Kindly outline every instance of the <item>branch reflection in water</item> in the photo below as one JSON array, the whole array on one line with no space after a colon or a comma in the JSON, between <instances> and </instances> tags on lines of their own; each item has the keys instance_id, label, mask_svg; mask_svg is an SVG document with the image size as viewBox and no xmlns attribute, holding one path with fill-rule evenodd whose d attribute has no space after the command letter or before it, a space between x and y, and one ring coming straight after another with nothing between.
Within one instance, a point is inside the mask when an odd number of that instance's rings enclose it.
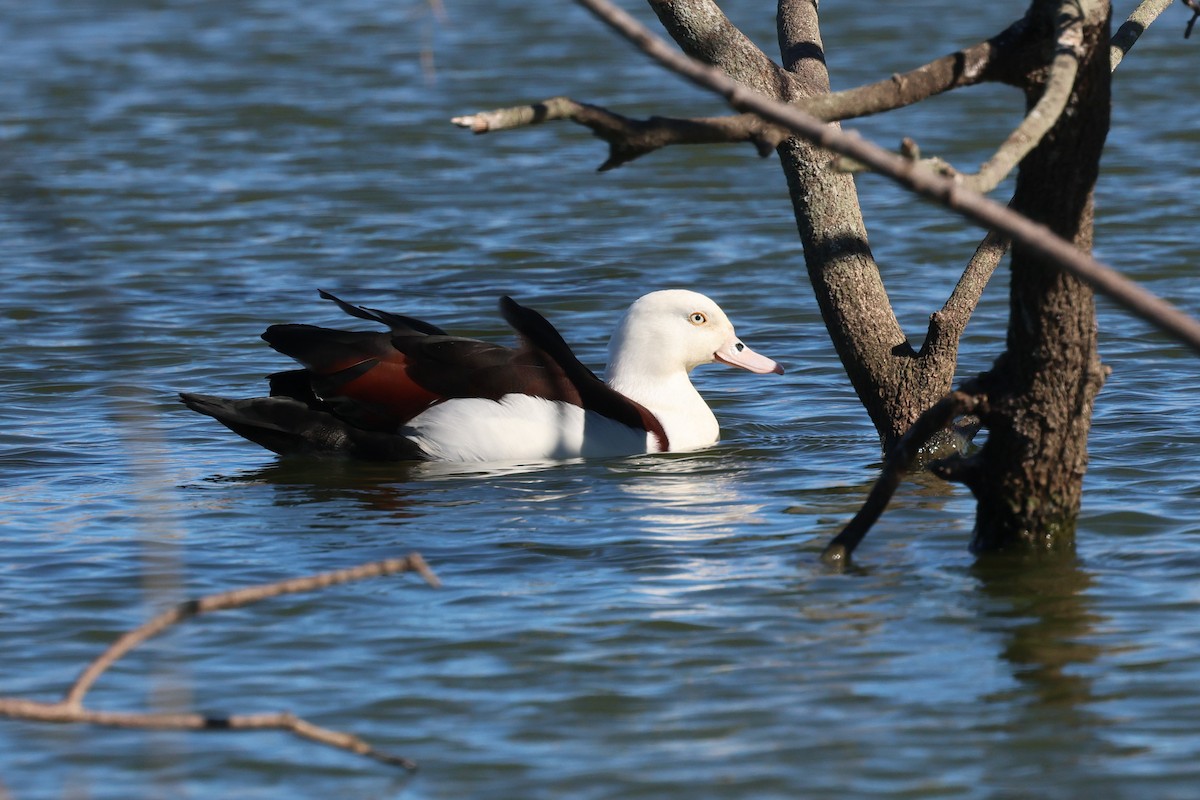
<instances>
[{"instance_id":1,"label":"branch reflection in water","mask_svg":"<svg viewBox=\"0 0 1200 800\"><path fill-rule=\"evenodd\" d=\"M1000 632L1005 639L1000 657L1008 666L1017 685L992 694L986 700L1010 709L1004 729L1023 732L1027 739L1036 740L1039 729L1055 739L1058 760L1068 750L1082 759L1116 754L1117 749L1101 731L1116 724L1095 710L1098 702L1087 666L1107 655L1097 632L1106 619L1094 611L1088 593L1094 578L1082 567L1074 553L1050 552L1038 554L991 554L973 563L971 573L981 586L979 617L981 626ZM995 763L990 767L1002 776L1013 764ZM1043 765L1050 774L1056 767L1048 761ZM1038 755L1021 752L1022 760Z\"/></svg>"}]
</instances>

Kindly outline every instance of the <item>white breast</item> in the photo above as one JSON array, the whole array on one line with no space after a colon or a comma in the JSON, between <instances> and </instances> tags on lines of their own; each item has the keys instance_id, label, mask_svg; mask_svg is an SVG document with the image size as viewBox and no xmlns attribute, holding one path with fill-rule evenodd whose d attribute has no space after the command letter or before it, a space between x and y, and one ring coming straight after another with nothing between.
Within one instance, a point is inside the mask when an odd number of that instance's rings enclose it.
<instances>
[{"instance_id":1,"label":"white breast","mask_svg":"<svg viewBox=\"0 0 1200 800\"><path fill-rule=\"evenodd\" d=\"M590 457L609 457L658 451L651 435L574 405L521 394L509 394L496 401L480 398L451 399L431 407L412 420L402 432L432 459L465 462L532 461Z\"/></svg>"}]
</instances>

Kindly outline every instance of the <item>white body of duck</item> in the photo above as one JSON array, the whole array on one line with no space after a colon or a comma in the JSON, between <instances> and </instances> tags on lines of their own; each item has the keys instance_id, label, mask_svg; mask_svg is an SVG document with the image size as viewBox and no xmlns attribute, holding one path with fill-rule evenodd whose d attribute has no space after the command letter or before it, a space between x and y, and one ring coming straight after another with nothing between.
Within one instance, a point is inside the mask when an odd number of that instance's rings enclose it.
<instances>
[{"instance_id":1,"label":"white body of duck","mask_svg":"<svg viewBox=\"0 0 1200 800\"><path fill-rule=\"evenodd\" d=\"M721 309L705 295L680 289L649 293L635 302L621 319L610 342L606 385L578 361L557 332L542 316L504 297L500 308L523 340L517 350L447 335L429 323L347 304L323 292L349 314L389 325L390 333L340 331L303 325L272 326L263 336L273 347L297 359L305 368L271 376L272 397L234 400L191 394L180 395L190 408L214 417L236 432L281 454L335 454L374 459L412 459L463 462L532 461L698 449L719 439L718 421L689 379L690 370L704 363L721 362L759 373L783 373L777 363L746 348Z\"/></svg>"}]
</instances>

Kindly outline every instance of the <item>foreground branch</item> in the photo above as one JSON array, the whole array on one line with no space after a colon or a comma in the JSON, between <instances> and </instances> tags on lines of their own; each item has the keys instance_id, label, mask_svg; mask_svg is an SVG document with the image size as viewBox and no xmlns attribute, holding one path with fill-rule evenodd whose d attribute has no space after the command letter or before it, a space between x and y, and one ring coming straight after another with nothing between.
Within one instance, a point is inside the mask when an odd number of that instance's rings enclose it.
<instances>
[{"instance_id":1,"label":"foreground branch","mask_svg":"<svg viewBox=\"0 0 1200 800\"><path fill-rule=\"evenodd\" d=\"M0 716L38 721L87 723L114 727L183 730L284 730L304 738L371 758L384 763L414 769L416 765L407 759L379 751L355 735L319 727L287 712L211 717L187 713L178 714L98 711L85 708L81 703L88 690L105 671L133 648L176 624L201 614L242 606L284 594L312 591L347 582L405 572L417 572L433 587L440 586L439 581L419 554L414 553L404 558L369 563L350 568L224 592L181 603L121 636L83 671L61 700L55 703L46 703L11 697L0 697Z\"/></svg>"},{"instance_id":2,"label":"foreground branch","mask_svg":"<svg viewBox=\"0 0 1200 800\"><path fill-rule=\"evenodd\" d=\"M1110 68L1115 71L1127 53L1150 25L1172 4L1173 0L1144 0L1135 9L1110 39Z\"/></svg>"},{"instance_id":3,"label":"foreground branch","mask_svg":"<svg viewBox=\"0 0 1200 800\"><path fill-rule=\"evenodd\" d=\"M785 130L768 125L758 115L744 114L728 117L681 119L654 116L646 120L634 120L597 106L578 102L566 97L555 97L535 104L487 111L451 119L453 123L479 134L510 129L555 120L568 120L585 126L611 146L608 159L599 167L599 171L610 170L663 147L678 144L715 144L737 142L751 142L762 157L768 156L789 134Z\"/></svg>"},{"instance_id":4,"label":"foreground branch","mask_svg":"<svg viewBox=\"0 0 1200 800\"><path fill-rule=\"evenodd\" d=\"M826 149L850 157L916 193L929 198L986 227L1003 234L1107 296L1122 307L1200 353L1200 322L1082 251L1047 228L978 193L961 187L952 179L937 174L928 167L869 143L855 133L838 130L794 107L779 103L747 89L720 71L678 53L625 12L605 0L577 0L581 4L661 64L725 98L738 111L755 113Z\"/></svg>"},{"instance_id":5,"label":"foreground branch","mask_svg":"<svg viewBox=\"0 0 1200 800\"><path fill-rule=\"evenodd\" d=\"M897 487L926 442L933 436L946 429L955 418L982 411L986 403L984 396L959 390L951 393L921 415L887 455L883 469L859 511L851 521L830 543L823 552L821 558L824 563L834 566L842 566L848 561L855 549L887 506Z\"/></svg>"},{"instance_id":6,"label":"foreground branch","mask_svg":"<svg viewBox=\"0 0 1200 800\"><path fill-rule=\"evenodd\" d=\"M287 712L208 717L190 713L150 713L98 711L70 705L63 701L46 703L16 698L0 698L0 716L42 722L93 724L108 727L154 730L199 731L246 731L279 730L328 746L344 750L393 766L415 771L417 764L409 759L378 750L361 738L349 733L323 728Z\"/></svg>"}]
</instances>

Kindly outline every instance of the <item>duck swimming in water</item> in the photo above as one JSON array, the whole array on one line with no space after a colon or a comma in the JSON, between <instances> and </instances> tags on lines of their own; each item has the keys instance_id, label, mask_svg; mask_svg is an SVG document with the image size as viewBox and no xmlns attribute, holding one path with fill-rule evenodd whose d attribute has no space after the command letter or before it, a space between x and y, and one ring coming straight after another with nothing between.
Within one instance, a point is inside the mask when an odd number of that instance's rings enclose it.
<instances>
[{"instance_id":1,"label":"duck swimming in water","mask_svg":"<svg viewBox=\"0 0 1200 800\"><path fill-rule=\"evenodd\" d=\"M190 393L179 395L189 408L214 418L240 435L282 455L333 455L372 460L424 460L466 462L528 461L692 450L714 444L720 436L716 417L690 381L689 371L702 364L718 362L763 374L784 372L776 362L751 350L737 336L725 313L707 296L687 290L662 290L638 298L618 322L610 342L606 383L581 363L555 328L539 313L503 296L500 311L520 337L516 349L449 334L428 322L347 303L324 291L319 293L352 316L386 325L389 331L346 331L300 324L271 325L261 336L270 346L300 363L302 368L269 375L270 396L236 400Z\"/></svg>"}]
</instances>

